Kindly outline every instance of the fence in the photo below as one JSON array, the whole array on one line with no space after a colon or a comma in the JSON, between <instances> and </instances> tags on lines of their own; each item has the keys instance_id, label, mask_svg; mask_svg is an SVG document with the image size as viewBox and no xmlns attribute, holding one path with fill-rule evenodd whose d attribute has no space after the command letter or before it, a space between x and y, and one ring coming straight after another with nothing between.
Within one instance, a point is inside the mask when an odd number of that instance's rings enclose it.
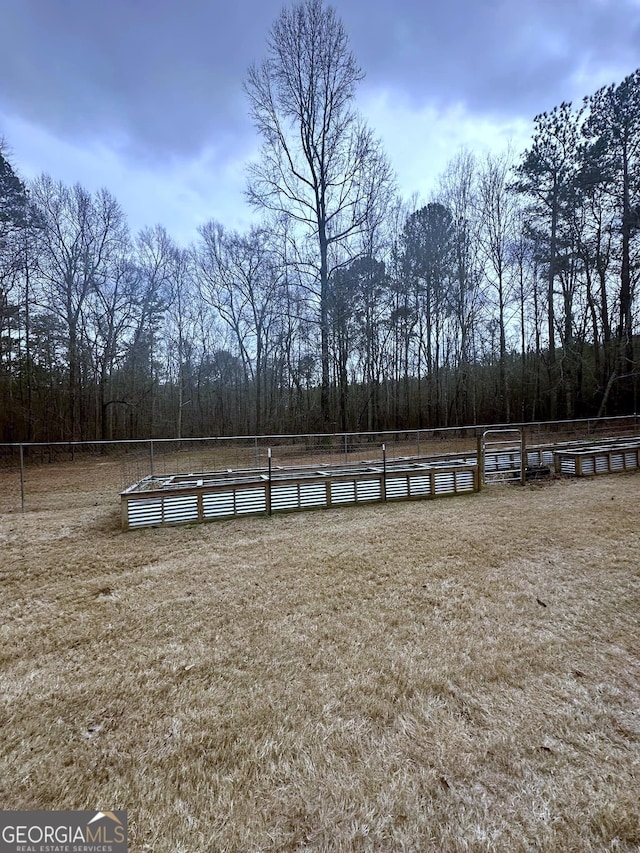
<instances>
[{"instance_id":1,"label":"fence","mask_svg":"<svg viewBox=\"0 0 640 853\"><path fill-rule=\"evenodd\" d=\"M476 457L478 436L490 428L524 428L528 446L564 441L586 441L613 436L635 436L638 431L637 415L623 417L499 425L482 424L467 427L358 433L218 437L102 442L73 442L0 444L0 512L33 511L91 507L97 502L116 507L118 494L146 477L160 477L205 472L265 468L268 463L268 447L281 465L345 465L355 462L379 462L381 445L385 444L388 461L429 456L432 461Z\"/></svg>"}]
</instances>

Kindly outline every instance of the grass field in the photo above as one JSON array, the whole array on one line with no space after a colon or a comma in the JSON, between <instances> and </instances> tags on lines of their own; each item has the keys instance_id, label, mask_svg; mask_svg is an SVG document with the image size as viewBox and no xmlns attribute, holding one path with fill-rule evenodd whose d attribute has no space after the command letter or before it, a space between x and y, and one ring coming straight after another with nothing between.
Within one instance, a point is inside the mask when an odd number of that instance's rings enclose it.
<instances>
[{"instance_id":1,"label":"grass field","mask_svg":"<svg viewBox=\"0 0 640 853\"><path fill-rule=\"evenodd\" d=\"M7 809L128 809L131 851L560 851L638 851L640 841L640 473L488 490L462 498L229 521L191 527L120 532L118 496L97 463L52 467L29 471L30 511L15 512L14 481L0 482L0 807Z\"/></svg>"}]
</instances>

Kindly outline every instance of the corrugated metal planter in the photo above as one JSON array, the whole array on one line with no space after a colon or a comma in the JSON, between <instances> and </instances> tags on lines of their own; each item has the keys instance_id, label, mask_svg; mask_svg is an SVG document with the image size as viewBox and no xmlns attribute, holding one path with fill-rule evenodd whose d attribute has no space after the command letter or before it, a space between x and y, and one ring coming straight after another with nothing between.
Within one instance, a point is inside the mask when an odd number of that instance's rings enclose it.
<instances>
[{"instance_id":1,"label":"corrugated metal planter","mask_svg":"<svg viewBox=\"0 0 640 853\"><path fill-rule=\"evenodd\" d=\"M440 462L412 461L406 460L367 466L258 469L254 471L208 473L162 477L148 477L121 493L122 525L124 529L192 523L236 517L389 501L436 498L444 496L473 493L479 490L477 463L468 460Z\"/></svg>"},{"instance_id":2,"label":"corrugated metal planter","mask_svg":"<svg viewBox=\"0 0 640 853\"><path fill-rule=\"evenodd\" d=\"M640 469L640 441L636 440L626 442L618 441L614 444L607 444L586 446L555 451L555 466L558 473L574 476L584 476L613 473Z\"/></svg>"}]
</instances>

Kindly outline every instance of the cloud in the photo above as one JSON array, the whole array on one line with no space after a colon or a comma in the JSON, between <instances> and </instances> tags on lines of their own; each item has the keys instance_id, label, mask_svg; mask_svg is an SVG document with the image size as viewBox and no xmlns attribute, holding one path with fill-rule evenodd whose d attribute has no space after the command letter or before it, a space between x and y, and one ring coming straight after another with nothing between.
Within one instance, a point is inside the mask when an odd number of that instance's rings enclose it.
<instances>
[{"instance_id":1,"label":"cloud","mask_svg":"<svg viewBox=\"0 0 640 853\"><path fill-rule=\"evenodd\" d=\"M474 115L462 102L443 108L435 104L417 106L401 92L389 88L370 92L361 101L362 111L368 122L379 133L397 175L399 188L405 199L415 193L425 201L437 189L438 179L450 161L460 149L466 148L481 157L490 152L504 151L511 145L516 152L523 150L530 138L532 122L518 117L508 118L488 115Z\"/></svg>"},{"instance_id":2,"label":"cloud","mask_svg":"<svg viewBox=\"0 0 640 853\"><path fill-rule=\"evenodd\" d=\"M232 136L246 132L248 124L242 101L242 81L251 60L262 47L269 25L281 6L276 0L254 3L249 16L246 4L221 4L207 0L184 0L180 4L167 0L111 0L104 3L69 0L57 4L47 0L7 0L3 12L3 31L11 37L3 39L3 71L0 86L0 108L49 127L57 136L81 140L105 133L124 134L130 147L129 156L152 159L169 151L185 153L198 149L205 140L221 133Z\"/></svg>"},{"instance_id":3,"label":"cloud","mask_svg":"<svg viewBox=\"0 0 640 853\"><path fill-rule=\"evenodd\" d=\"M640 8L636 0L618 0L614 3L597 0L495 0L489 3L469 0L445 0L429 3L418 0L401 0L392 4L382 0L369 0L365 16L359 3L339 4L357 56L372 86L400 88L418 105L436 103L441 109L458 102L477 113L486 111L530 117L565 100L580 99L592 89L582 90L573 74L577 65L591 70L587 82L598 85L619 80L637 66L640 37ZM614 71L612 79L604 79L602 71Z\"/></svg>"},{"instance_id":4,"label":"cloud","mask_svg":"<svg viewBox=\"0 0 640 853\"><path fill-rule=\"evenodd\" d=\"M14 150L14 163L26 178L44 171L68 184L79 181L91 190L104 185L121 201L133 229L159 221L183 241L191 239L198 224L212 216L236 228L255 217L244 202L244 164L258 147L241 86L249 65L265 56L268 31L286 0L247 0L233 4L210 0L114 0L99 3L85 0L2 0L3 52L0 80L0 130ZM516 151L524 146L533 116L566 100L577 102L603 85L619 81L636 67L640 40L640 0L430 0L330 0L343 20L352 48L366 75L356 104L386 146L404 194L429 194L446 162L463 145L480 152L513 139Z\"/></svg>"},{"instance_id":5,"label":"cloud","mask_svg":"<svg viewBox=\"0 0 640 853\"><path fill-rule=\"evenodd\" d=\"M92 192L104 186L113 194L125 210L132 233L157 223L164 225L174 238L184 245L196 237L197 227L213 217L231 228L246 228L252 214L244 202L245 175L244 168L246 159L241 150L236 156L223 158L214 146L206 146L194 156L168 155L159 167L132 162L126 155L127 139L116 136L73 143L19 117L5 117L4 125L14 153L11 157L23 179L31 179L44 172L66 183L78 182Z\"/></svg>"}]
</instances>

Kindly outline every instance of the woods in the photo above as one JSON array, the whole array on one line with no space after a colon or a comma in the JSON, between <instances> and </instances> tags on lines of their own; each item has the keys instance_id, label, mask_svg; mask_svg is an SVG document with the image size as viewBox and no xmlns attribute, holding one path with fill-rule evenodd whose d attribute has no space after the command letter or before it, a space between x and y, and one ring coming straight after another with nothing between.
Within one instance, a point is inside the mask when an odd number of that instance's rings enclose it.
<instances>
[{"instance_id":1,"label":"woods","mask_svg":"<svg viewBox=\"0 0 640 853\"><path fill-rule=\"evenodd\" d=\"M268 37L265 61L250 68L245 84L249 110L262 144L260 156L249 164L247 199L259 217L244 234L213 220L203 223L193 244L181 247L160 224L132 234L122 208L107 188L92 194L79 185L67 186L47 175L25 184L15 172L7 146L0 151L0 441L39 441L418 428L635 412L638 404L638 287L640 236L640 71L585 97L578 107L565 102L534 118L531 142L524 152L508 150L481 157L468 150L456 153L427 199L399 198L382 144L356 111L358 85L363 77L336 13L320 0L308 0L282 12Z\"/></svg>"}]
</instances>

